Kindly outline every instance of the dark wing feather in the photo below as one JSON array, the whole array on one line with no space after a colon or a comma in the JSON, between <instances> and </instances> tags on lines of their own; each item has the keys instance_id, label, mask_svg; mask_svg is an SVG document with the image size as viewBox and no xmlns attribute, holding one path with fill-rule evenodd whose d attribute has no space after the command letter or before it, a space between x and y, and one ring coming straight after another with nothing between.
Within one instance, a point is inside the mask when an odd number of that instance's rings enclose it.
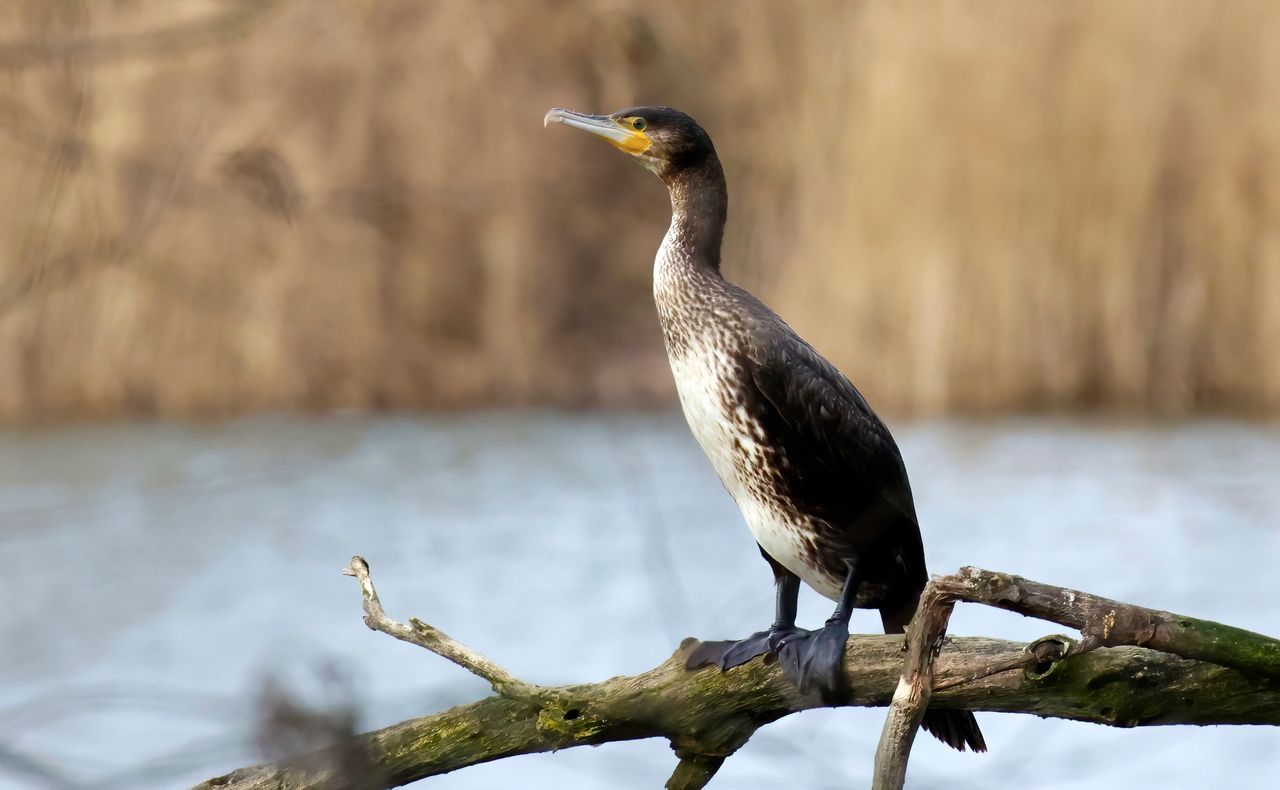
<instances>
[{"instance_id":1,"label":"dark wing feather","mask_svg":"<svg viewBox=\"0 0 1280 790\"><path fill-rule=\"evenodd\" d=\"M771 312L756 301L745 350L752 383L761 401L757 406L770 436L784 447L791 470L792 499L801 502L807 510L844 531L850 551L877 549L891 553L880 560L898 565L915 586L926 578L915 509L905 467L897 446L885 425L850 381Z\"/></svg>"},{"instance_id":2,"label":"dark wing feather","mask_svg":"<svg viewBox=\"0 0 1280 790\"><path fill-rule=\"evenodd\" d=\"M756 388L783 423L810 448L813 460L856 481L875 486L879 494L906 518L917 520L904 464L897 446L888 430L853 384L828 361L792 332L782 333L775 332L753 333L748 352L751 376Z\"/></svg>"}]
</instances>

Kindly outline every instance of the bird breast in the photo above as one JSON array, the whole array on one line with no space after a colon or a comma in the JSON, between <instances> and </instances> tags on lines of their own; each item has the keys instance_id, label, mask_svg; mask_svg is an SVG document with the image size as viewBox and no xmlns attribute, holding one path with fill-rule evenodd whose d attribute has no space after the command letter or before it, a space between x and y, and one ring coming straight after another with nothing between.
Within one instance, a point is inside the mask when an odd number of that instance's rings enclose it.
<instances>
[{"instance_id":1,"label":"bird breast","mask_svg":"<svg viewBox=\"0 0 1280 790\"><path fill-rule=\"evenodd\" d=\"M763 426L748 408L744 389L751 379L737 350L731 319L722 315L719 327L704 327L702 332L684 335L678 349L669 344L669 358L682 408L692 433L722 482L738 506L755 539L768 554L823 595L838 600L842 580L831 576L816 559L812 523L786 499L781 482L790 467L781 449L768 442Z\"/></svg>"},{"instance_id":2,"label":"bird breast","mask_svg":"<svg viewBox=\"0 0 1280 790\"><path fill-rule=\"evenodd\" d=\"M781 446L770 442L758 416L752 413L748 394L753 386L744 347L748 333L736 294L718 274L699 268L685 250L679 221L674 221L655 258L654 295L680 403L691 431L723 484L737 504L757 542L774 559L826 597L838 600L842 579L831 576L817 559L813 522L788 500L783 482L791 467Z\"/></svg>"},{"instance_id":3,"label":"bird breast","mask_svg":"<svg viewBox=\"0 0 1280 790\"><path fill-rule=\"evenodd\" d=\"M789 466L780 449L770 444L761 424L747 409L742 389L749 374L736 360L732 346L721 339L694 338L680 353L669 356L682 408L691 430L729 494L733 497L758 544L772 557L826 597L839 599L841 580L830 575L816 559L812 524L788 502L779 483Z\"/></svg>"}]
</instances>

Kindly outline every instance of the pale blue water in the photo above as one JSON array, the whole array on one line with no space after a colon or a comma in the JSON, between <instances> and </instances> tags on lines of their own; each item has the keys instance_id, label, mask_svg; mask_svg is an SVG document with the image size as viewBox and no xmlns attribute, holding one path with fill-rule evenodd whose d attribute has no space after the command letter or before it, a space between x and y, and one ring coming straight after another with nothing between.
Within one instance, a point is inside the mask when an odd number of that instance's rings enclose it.
<instances>
[{"instance_id":1,"label":"pale blue water","mask_svg":"<svg viewBox=\"0 0 1280 790\"><path fill-rule=\"evenodd\" d=\"M136 425L0 432L0 788L180 787L261 758L252 740L256 693L264 675L331 664L347 672L358 690L362 728L375 727L480 697L486 686L445 661L363 627L355 583L338 572L355 552L367 557L390 615L423 617L535 683L582 681L641 671L663 660L683 636L727 637L758 629L771 617L770 576L739 518L677 415L585 416L537 413L438 418L328 419L268 418L212 426ZM1280 550L1280 427L1219 422L1155 428L1063 421L1008 421L982 424L928 423L896 428L911 473L933 572L974 564L1280 635L1274 589ZM992 754L956 755L926 737L916 742L909 787L973 788L1034 782L1038 787L1264 787L1280 773L1280 729L1238 727L1117 730L1023 716L979 714ZM725 766L712 788L864 787L883 711L844 709L796 715L765 728ZM674 763L665 742L645 741L506 760L427 781L435 788L661 787ZM959 609L952 631L1028 640L1063 628L973 606ZM827 616L829 603L806 592L801 619L815 624ZM875 630L874 613L856 615L854 630Z\"/></svg>"}]
</instances>

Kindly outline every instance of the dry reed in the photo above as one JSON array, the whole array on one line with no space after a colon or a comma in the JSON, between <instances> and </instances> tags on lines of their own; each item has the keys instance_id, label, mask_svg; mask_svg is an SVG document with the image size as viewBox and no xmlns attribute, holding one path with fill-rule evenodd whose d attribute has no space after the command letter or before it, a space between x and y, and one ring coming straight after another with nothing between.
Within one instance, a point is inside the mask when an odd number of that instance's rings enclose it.
<instances>
[{"instance_id":1,"label":"dry reed","mask_svg":"<svg viewBox=\"0 0 1280 790\"><path fill-rule=\"evenodd\" d=\"M1276 411L1280 404L1280 110L1280 5L1265 0L1133 2L789 2L687 3L670 0L480 2L15 0L0 7L0 288L0 419L15 421L143 414L182 416L276 409L463 407L484 404L614 405L663 402L672 391L649 298L650 263L667 218L661 185L599 143L539 126L549 105L601 111L636 102L686 107L712 131L725 161L733 197L725 270L759 293L853 376L878 406L917 413L1096 408L1176 414L1207 410Z\"/></svg>"}]
</instances>

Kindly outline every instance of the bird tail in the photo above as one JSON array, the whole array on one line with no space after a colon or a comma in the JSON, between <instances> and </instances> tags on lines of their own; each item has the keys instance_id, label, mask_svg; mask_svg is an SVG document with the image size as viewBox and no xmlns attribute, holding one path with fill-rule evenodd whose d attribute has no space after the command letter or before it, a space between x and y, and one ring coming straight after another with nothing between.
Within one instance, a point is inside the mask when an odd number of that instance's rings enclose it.
<instances>
[{"instance_id":1,"label":"bird tail","mask_svg":"<svg viewBox=\"0 0 1280 790\"><path fill-rule=\"evenodd\" d=\"M966 747L975 752L986 752L987 748L983 735L972 712L965 710L939 710L926 710L921 725L926 731L947 745L959 751L965 751Z\"/></svg>"},{"instance_id":2,"label":"bird tail","mask_svg":"<svg viewBox=\"0 0 1280 790\"><path fill-rule=\"evenodd\" d=\"M933 736L947 745L959 751L963 751L967 748L975 752L986 752L987 748L983 735L972 712L966 710L930 709L925 712L921 726ZM912 596L909 601L892 609L881 609L881 615L885 632L890 634L897 633L905 633L906 627L914 613L918 596Z\"/></svg>"}]
</instances>

